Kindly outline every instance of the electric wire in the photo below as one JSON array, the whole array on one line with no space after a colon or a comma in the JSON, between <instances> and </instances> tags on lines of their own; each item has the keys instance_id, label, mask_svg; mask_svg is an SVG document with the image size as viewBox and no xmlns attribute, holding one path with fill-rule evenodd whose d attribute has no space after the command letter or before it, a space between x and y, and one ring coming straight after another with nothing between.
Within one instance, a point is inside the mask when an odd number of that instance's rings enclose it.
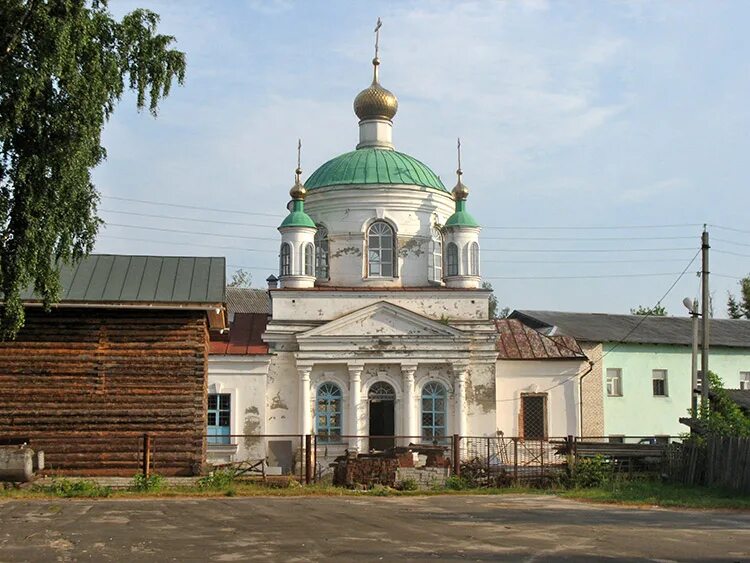
<instances>
[{"instance_id":1,"label":"electric wire","mask_svg":"<svg viewBox=\"0 0 750 563\"><path fill-rule=\"evenodd\" d=\"M229 213L254 216L281 217L284 215L274 213L256 212L252 212L233 209L223 209L192 205L152 201L139 199L108 195L101 195L102 198L107 199L151 205L172 207L202 211L209 211L223 213Z\"/></svg>"}]
</instances>

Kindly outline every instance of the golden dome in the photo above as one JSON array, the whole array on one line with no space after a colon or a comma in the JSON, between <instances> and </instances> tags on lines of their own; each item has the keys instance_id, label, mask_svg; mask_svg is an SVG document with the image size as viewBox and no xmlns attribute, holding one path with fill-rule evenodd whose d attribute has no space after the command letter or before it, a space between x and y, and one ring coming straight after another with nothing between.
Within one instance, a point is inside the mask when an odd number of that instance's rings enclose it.
<instances>
[{"instance_id":1,"label":"golden dome","mask_svg":"<svg viewBox=\"0 0 750 563\"><path fill-rule=\"evenodd\" d=\"M398 102L396 96L391 92L380 85L378 81L378 70L379 60L377 57L373 59L374 71L373 83L367 88L359 93L354 101L354 111L360 120L375 119L379 118L382 119L392 120L396 113L398 108Z\"/></svg>"},{"instance_id":2,"label":"golden dome","mask_svg":"<svg viewBox=\"0 0 750 563\"><path fill-rule=\"evenodd\" d=\"M295 182L289 192L292 199L299 200L304 200L307 192L307 190L303 183L300 180L300 176L302 172L301 168L297 168L296 173Z\"/></svg>"},{"instance_id":3,"label":"golden dome","mask_svg":"<svg viewBox=\"0 0 750 563\"><path fill-rule=\"evenodd\" d=\"M469 188L461 182L459 174L459 179L455 187L453 188L452 193L455 200L463 200L467 199L469 192Z\"/></svg>"}]
</instances>

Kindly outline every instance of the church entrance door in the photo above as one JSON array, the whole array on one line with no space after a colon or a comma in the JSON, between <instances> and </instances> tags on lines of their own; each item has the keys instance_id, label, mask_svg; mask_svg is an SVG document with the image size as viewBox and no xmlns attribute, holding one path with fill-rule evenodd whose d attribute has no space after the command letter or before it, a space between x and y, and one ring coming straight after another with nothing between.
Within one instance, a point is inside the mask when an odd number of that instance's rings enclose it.
<instances>
[{"instance_id":1,"label":"church entrance door","mask_svg":"<svg viewBox=\"0 0 750 563\"><path fill-rule=\"evenodd\" d=\"M369 404L369 435L371 436L369 446L369 450L384 450L394 446L395 442L393 436L395 436L395 392L392 386L385 382L376 382L370 389L368 394Z\"/></svg>"}]
</instances>

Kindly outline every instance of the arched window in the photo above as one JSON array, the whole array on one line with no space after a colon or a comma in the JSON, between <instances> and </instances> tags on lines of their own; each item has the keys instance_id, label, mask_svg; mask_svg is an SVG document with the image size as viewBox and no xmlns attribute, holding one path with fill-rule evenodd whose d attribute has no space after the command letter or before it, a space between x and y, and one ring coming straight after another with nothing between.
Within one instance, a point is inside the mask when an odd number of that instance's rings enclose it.
<instances>
[{"instance_id":1,"label":"arched window","mask_svg":"<svg viewBox=\"0 0 750 563\"><path fill-rule=\"evenodd\" d=\"M394 241L393 230L390 225L382 221L377 221L370 226L368 230L368 276L375 277L394 277Z\"/></svg>"},{"instance_id":2,"label":"arched window","mask_svg":"<svg viewBox=\"0 0 750 563\"><path fill-rule=\"evenodd\" d=\"M446 245L446 276L457 276L459 272L458 263L458 248L456 244L451 242Z\"/></svg>"},{"instance_id":3,"label":"arched window","mask_svg":"<svg viewBox=\"0 0 750 563\"><path fill-rule=\"evenodd\" d=\"M323 280L329 279L329 251L328 230L323 226L318 224L315 236L316 262L315 274L318 279Z\"/></svg>"},{"instance_id":4,"label":"arched window","mask_svg":"<svg viewBox=\"0 0 750 563\"><path fill-rule=\"evenodd\" d=\"M470 272L472 276L479 276L480 274L479 250L479 246L477 242L472 242L470 245Z\"/></svg>"},{"instance_id":5,"label":"arched window","mask_svg":"<svg viewBox=\"0 0 750 563\"><path fill-rule=\"evenodd\" d=\"M288 243L282 243L280 253L280 276L286 276L291 275L291 245Z\"/></svg>"},{"instance_id":6,"label":"arched window","mask_svg":"<svg viewBox=\"0 0 750 563\"><path fill-rule=\"evenodd\" d=\"M315 414L317 438L319 442L328 443L339 442L342 434L342 392L338 385L328 382L320 385L317 392Z\"/></svg>"},{"instance_id":7,"label":"arched window","mask_svg":"<svg viewBox=\"0 0 750 563\"><path fill-rule=\"evenodd\" d=\"M306 243L304 251L304 274L307 276L313 276L315 271L314 257L315 253L314 251L314 247L312 243Z\"/></svg>"},{"instance_id":8,"label":"arched window","mask_svg":"<svg viewBox=\"0 0 750 563\"><path fill-rule=\"evenodd\" d=\"M368 399L374 401L392 401L396 399L396 394L394 388L389 383L382 381L378 381L371 386L368 395Z\"/></svg>"},{"instance_id":9,"label":"arched window","mask_svg":"<svg viewBox=\"0 0 750 563\"><path fill-rule=\"evenodd\" d=\"M429 275L431 281L438 282L442 282L443 260L443 239L442 234L438 229L433 227L431 234L431 245L430 252L428 256L428 265L430 269Z\"/></svg>"},{"instance_id":10,"label":"arched window","mask_svg":"<svg viewBox=\"0 0 750 563\"><path fill-rule=\"evenodd\" d=\"M437 382L429 382L424 387L422 393L422 437L427 440L434 440L444 438L447 434L447 393L445 387L441 384Z\"/></svg>"}]
</instances>

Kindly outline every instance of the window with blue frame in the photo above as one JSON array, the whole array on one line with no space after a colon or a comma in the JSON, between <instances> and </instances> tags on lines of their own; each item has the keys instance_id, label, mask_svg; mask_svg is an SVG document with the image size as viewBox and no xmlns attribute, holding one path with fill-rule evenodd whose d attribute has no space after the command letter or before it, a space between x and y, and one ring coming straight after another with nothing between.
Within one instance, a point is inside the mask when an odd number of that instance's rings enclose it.
<instances>
[{"instance_id":1,"label":"window with blue frame","mask_svg":"<svg viewBox=\"0 0 750 563\"><path fill-rule=\"evenodd\" d=\"M444 386L437 382L429 382L423 387L422 394L422 437L426 440L440 440L446 437L447 425L446 421L447 417L447 392Z\"/></svg>"},{"instance_id":2,"label":"window with blue frame","mask_svg":"<svg viewBox=\"0 0 750 563\"><path fill-rule=\"evenodd\" d=\"M340 387L333 383L328 382L320 385L317 392L315 416L317 440L323 443L334 443L341 441L342 429L342 393Z\"/></svg>"},{"instance_id":3,"label":"window with blue frame","mask_svg":"<svg viewBox=\"0 0 750 563\"><path fill-rule=\"evenodd\" d=\"M230 426L231 404L231 395L227 393L221 394L208 394L208 415L207 438L208 444L230 444Z\"/></svg>"}]
</instances>

